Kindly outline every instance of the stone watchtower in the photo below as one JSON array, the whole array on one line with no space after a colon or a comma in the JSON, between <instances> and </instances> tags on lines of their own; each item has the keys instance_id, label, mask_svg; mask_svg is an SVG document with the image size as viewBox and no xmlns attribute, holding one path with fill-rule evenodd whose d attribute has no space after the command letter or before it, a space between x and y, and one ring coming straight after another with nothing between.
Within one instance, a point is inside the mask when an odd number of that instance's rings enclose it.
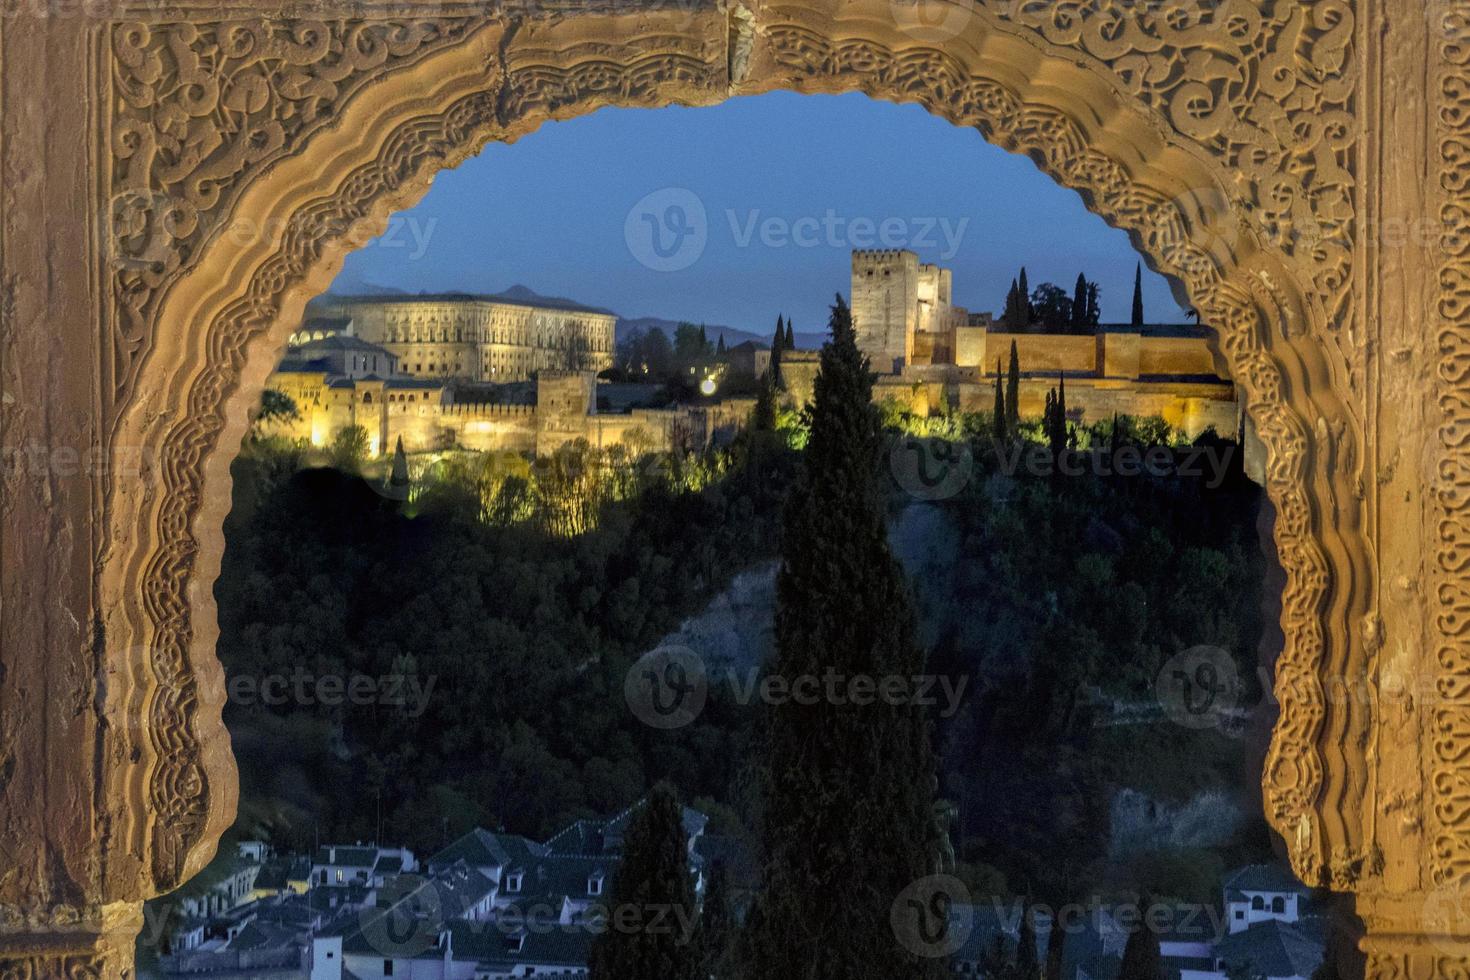
<instances>
[{"instance_id":1,"label":"stone watchtower","mask_svg":"<svg viewBox=\"0 0 1470 980\"><path fill-rule=\"evenodd\" d=\"M589 429L588 418L596 413L596 375L589 371L541 370L537 375L536 415L537 451L543 453L551 451L563 444L587 435Z\"/></svg>"},{"instance_id":2,"label":"stone watchtower","mask_svg":"<svg viewBox=\"0 0 1470 980\"><path fill-rule=\"evenodd\" d=\"M851 304L859 347L869 358L873 369L881 373L896 373L913 360L914 335L917 330L921 271L918 255L906 250L877 250L873 251L853 251L852 256Z\"/></svg>"}]
</instances>

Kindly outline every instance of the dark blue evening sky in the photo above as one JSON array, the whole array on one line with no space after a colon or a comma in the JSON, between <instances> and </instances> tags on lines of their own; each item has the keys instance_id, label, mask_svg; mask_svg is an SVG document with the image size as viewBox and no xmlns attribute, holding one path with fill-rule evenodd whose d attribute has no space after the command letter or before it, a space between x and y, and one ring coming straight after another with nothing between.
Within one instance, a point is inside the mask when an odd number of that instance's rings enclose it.
<instances>
[{"instance_id":1,"label":"dark blue evening sky","mask_svg":"<svg viewBox=\"0 0 1470 980\"><path fill-rule=\"evenodd\" d=\"M975 310L1000 311L1010 279L1024 262L1032 286L1050 279L1070 292L1079 270L1101 283L1104 320L1127 320L1136 257L1125 236L1086 211L1077 195L1056 185L1028 160L993 148L974 130L959 128L912 105L896 106L856 94L818 97L779 93L738 99L711 108L607 109L570 121L548 124L513 145L492 143L477 158L441 175L420 205L396 217L387 235L350 256L333 290L354 291L365 284L419 291L499 291L515 284L614 310L625 316L662 316L766 332L779 311L792 315L800 332L822 330L833 292L847 292L850 248L900 244L954 270L956 301ZM1145 303L1150 322L1183 319L1164 279L1145 271ZM664 253L652 249L655 227ZM702 226L692 201L706 212Z\"/></svg>"}]
</instances>

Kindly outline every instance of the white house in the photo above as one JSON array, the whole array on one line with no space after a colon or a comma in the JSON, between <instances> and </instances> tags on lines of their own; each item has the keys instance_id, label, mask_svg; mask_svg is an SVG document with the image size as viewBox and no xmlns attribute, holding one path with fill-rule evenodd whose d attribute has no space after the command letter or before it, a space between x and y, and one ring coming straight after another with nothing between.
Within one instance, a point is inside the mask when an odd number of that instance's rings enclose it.
<instances>
[{"instance_id":1,"label":"white house","mask_svg":"<svg viewBox=\"0 0 1470 980\"><path fill-rule=\"evenodd\" d=\"M1260 922L1275 921L1293 923L1299 921L1301 914L1301 904L1308 894L1308 890L1283 869L1273 865L1251 865L1242 868L1229 875L1224 882L1224 898L1230 934L1236 934Z\"/></svg>"},{"instance_id":2,"label":"white house","mask_svg":"<svg viewBox=\"0 0 1470 980\"><path fill-rule=\"evenodd\" d=\"M1310 891L1284 869L1274 865L1248 865L1228 875L1223 884L1223 900L1226 916L1226 934L1213 944L1205 961L1196 956L1174 960L1182 980L1225 980L1232 969L1247 969L1251 975L1269 980L1308 980L1324 957L1324 922L1310 910Z\"/></svg>"},{"instance_id":3,"label":"white house","mask_svg":"<svg viewBox=\"0 0 1470 980\"><path fill-rule=\"evenodd\" d=\"M411 873L417 870L417 862L408 848L386 848L358 843L354 845L327 845L318 847L312 861L311 882L314 887L337 887L355 884L380 887L386 879L402 873Z\"/></svg>"}]
</instances>

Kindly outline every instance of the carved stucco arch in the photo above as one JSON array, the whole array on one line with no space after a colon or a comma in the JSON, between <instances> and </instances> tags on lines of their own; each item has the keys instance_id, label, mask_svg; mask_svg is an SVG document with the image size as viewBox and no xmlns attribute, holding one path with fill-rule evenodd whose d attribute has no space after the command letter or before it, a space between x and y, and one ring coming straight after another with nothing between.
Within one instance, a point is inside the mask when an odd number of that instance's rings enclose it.
<instances>
[{"instance_id":1,"label":"carved stucco arch","mask_svg":"<svg viewBox=\"0 0 1470 980\"><path fill-rule=\"evenodd\" d=\"M234 810L234 769L219 714L223 699L212 594L229 500L228 466L271 365L308 299L328 286L344 256L426 192L434 174L497 141L604 106L698 105L770 90L863 93L915 103L1032 160L1132 239L1156 270L1171 276L1213 327L1268 453L1267 486L1276 509L1286 643L1276 674L1281 713L1263 777L1268 814L1304 880L1369 895L1390 893L1379 912L1385 934L1426 932L1415 896L1470 869L1470 849L1452 830L1467 794L1451 743L1416 798L1380 765L1387 715L1355 700L1327 702L1325 679L1380 680L1383 628L1375 582L1379 448L1365 435L1374 425L1361 227L1364 4L1344 0L1183 2L1183 18L1154 18L1151 4L932 0L917 11L903 0L810 0L693 7L622 2L527 10L424 3L257 20L215 13L104 23L91 37L96 81L106 81L98 172L108 218L100 226L99 317L107 326L99 421L112 449L146 448L142 476L105 486L98 584L105 675L97 806L107 825L90 881L73 890L40 877L4 897L50 903L23 917L39 933L63 918L126 930L137 899L172 888L203 865ZM47 838L43 813L8 822L0 845ZM1437 621L1447 637L1460 628L1450 612Z\"/></svg>"}]
</instances>

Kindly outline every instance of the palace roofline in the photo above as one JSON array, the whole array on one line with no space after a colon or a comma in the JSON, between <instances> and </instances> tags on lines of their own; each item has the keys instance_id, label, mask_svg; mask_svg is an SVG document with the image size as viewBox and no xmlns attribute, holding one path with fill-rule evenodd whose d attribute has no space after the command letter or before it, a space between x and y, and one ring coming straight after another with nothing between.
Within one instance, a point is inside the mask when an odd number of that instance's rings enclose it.
<instances>
[{"instance_id":1,"label":"palace roofline","mask_svg":"<svg viewBox=\"0 0 1470 980\"><path fill-rule=\"evenodd\" d=\"M363 304L391 305L429 302L470 302L599 315L617 317L616 313L567 300L552 298L529 299L499 294L488 294L451 291L434 293L375 295L341 294L325 294L319 298L323 304Z\"/></svg>"}]
</instances>

